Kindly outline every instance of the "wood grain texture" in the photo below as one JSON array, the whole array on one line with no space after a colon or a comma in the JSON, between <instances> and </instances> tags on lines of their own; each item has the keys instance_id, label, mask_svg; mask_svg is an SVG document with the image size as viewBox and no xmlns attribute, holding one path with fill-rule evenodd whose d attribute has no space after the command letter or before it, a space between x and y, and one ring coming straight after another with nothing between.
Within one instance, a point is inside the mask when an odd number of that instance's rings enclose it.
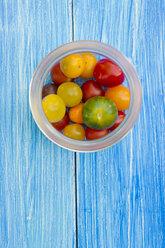
<instances>
[{"instance_id":1,"label":"wood grain texture","mask_svg":"<svg viewBox=\"0 0 165 248\"><path fill-rule=\"evenodd\" d=\"M60 148L48 140L39 130L34 121L30 112L28 97L30 80L37 66L47 54L58 46L67 42L71 41L72 35L70 3L67 1L39 1L41 0L16 1L0 0L0 77L1 81L0 96L0 190L0 248L24 248L75 247L76 243L75 216L75 166L74 153L68 151Z\"/></svg>"},{"instance_id":2,"label":"wood grain texture","mask_svg":"<svg viewBox=\"0 0 165 248\"><path fill-rule=\"evenodd\" d=\"M165 104L164 89L165 67L165 48L164 44L165 38L165 1L144 1L140 0L134 1L97 0L93 1L88 0L80 1L74 1L74 36L75 40L84 39L98 40L109 44L115 47L125 54L133 63L139 75L141 81L143 93L142 105L139 118L129 135L116 145L103 151L87 154L77 154L77 177L78 199L78 247L92 247L96 248L109 247L107 248L126 247L148 247L165 247L165 155L165 118Z\"/></svg>"},{"instance_id":3,"label":"wood grain texture","mask_svg":"<svg viewBox=\"0 0 165 248\"><path fill-rule=\"evenodd\" d=\"M0 98L0 226L0 248L50 248L72 248L76 247L103 248L133 247L158 248L165 247L165 168L165 159L164 155L165 147L164 117L165 113L164 83L165 73L165 48L164 44L165 36L165 1L119 0L84 0L42 1L0 0L0 79L1 83ZM142 84L143 92L142 106L139 118L131 132L121 142L110 148L96 153L84 154L76 154L76 161L73 153L60 148L49 141L39 130L34 122L29 109L28 95L30 80L37 66L46 55L56 47L73 39L77 40L84 39L99 40L114 46L126 55L133 63L139 75ZM75 188L75 168L77 181L77 188ZM76 212L77 214L77 232L76 229ZM75 197L77 192L77 205Z\"/></svg>"}]
</instances>

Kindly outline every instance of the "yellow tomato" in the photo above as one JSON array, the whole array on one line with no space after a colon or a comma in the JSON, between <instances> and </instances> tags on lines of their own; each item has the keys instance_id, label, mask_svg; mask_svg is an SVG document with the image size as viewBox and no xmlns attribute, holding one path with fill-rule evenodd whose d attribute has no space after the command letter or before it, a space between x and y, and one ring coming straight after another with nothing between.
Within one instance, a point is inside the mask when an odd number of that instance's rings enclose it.
<instances>
[{"instance_id":1,"label":"yellow tomato","mask_svg":"<svg viewBox=\"0 0 165 248\"><path fill-rule=\"evenodd\" d=\"M60 66L61 70L66 77L73 78L79 77L82 72L84 71L85 66L85 62L82 56L78 54L74 54L70 55L62 59L61 63L60 61Z\"/></svg>"},{"instance_id":2,"label":"yellow tomato","mask_svg":"<svg viewBox=\"0 0 165 248\"><path fill-rule=\"evenodd\" d=\"M60 121L64 116L66 111L66 108L63 100L58 95L54 94L51 94L43 98L42 102L42 106L45 114L47 118L51 123Z\"/></svg>"},{"instance_id":3,"label":"yellow tomato","mask_svg":"<svg viewBox=\"0 0 165 248\"><path fill-rule=\"evenodd\" d=\"M97 63L97 60L95 56L89 53L82 53L81 55L85 61L85 68L83 72L81 73L80 77L85 78L83 79L88 79L92 77L93 77L93 72Z\"/></svg>"},{"instance_id":4,"label":"yellow tomato","mask_svg":"<svg viewBox=\"0 0 165 248\"><path fill-rule=\"evenodd\" d=\"M84 140L85 136L85 131L82 125L78 124L70 124L66 126L63 131L63 134L68 137L72 139L79 140Z\"/></svg>"},{"instance_id":5,"label":"yellow tomato","mask_svg":"<svg viewBox=\"0 0 165 248\"><path fill-rule=\"evenodd\" d=\"M80 103L80 102L82 99L82 91L80 87L75 83L71 82L66 82L62 84L58 87L57 94L59 96L63 99L64 102L67 107L71 107L75 106Z\"/></svg>"}]
</instances>

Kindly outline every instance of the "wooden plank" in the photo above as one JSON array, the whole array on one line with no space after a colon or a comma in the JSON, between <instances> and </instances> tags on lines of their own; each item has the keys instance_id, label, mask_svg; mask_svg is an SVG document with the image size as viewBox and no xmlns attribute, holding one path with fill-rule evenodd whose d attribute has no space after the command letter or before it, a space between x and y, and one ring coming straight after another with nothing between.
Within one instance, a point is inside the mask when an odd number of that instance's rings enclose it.
<instances>
[{"instance_id":1,"label":"wooden plank","mask_svg":"<svg viewBox=\"0 0 165 248\"><path fill-rule=\"evenodd\" d=\"M164 236L165 232L164 217L165 194L164 190L165 186L165 159L164 155L165 147L164 141L165 135L164 129L165 103L163 83L165 75L165 48L164 44L165 32L164 26L165 20L165 1L140 1L142 0L133 1L97 0L93 1L85 0L83 1L74 1L74 28L75 40L83 39L96 40L107 43L115 47L125 54L133 63L139 75L141 81L143 93L142 105L140 115L134 127L127 137L114 146L103 151L87 154L77 154L78 222L78 247L106 247L110 248L119 247L165 247L165 242Z\"/></svg>"},{"instance_id":2,"label":"wooden plank","mask_svg":"<svg viewBox=\"0 0 165 248\"><path fill-rule=\"evenodd\" d=\"M0 247L31 247L48 247L75 247L76 243L75 238L75 183L74 170L75 166L74 153L68 151L60 148L52 143L40 132L33 119L30 110L28 97L30 80L37 66L47 54L61 44L71 41L72 36L70 3L66 0L62 1L45 0L47 1L32 0L26 1L6 1L0 0L0 76L1 80L0 101L0 138L1 136L0 146Z\"/></svg>"}]
</instances>

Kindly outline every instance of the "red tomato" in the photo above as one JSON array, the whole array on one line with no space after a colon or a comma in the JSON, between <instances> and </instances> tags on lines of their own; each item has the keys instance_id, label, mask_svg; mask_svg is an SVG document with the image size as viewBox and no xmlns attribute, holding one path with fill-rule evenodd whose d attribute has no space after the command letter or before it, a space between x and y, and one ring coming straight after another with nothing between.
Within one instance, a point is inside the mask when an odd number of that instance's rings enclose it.
<instances>
[{"instance_id":1,"label":"red tomato","mask_svg":"<svg viewBox=\"0 0 165 248\"><path fill-rule=\"evenodd\" d=\"M98 139L105 136L109 134L109 130L108 129L98 130L87 127L85 132L86 136L86 139L89 140L93 140Z\"/></svg>"},{"instance_id":2,"label":"red tomato","mask_svg":"<svg viewBox=\"0 0 165 248\"><path fill-rule=\"evenodd\" d=\"M55 64L52 69L50 74L51 76L52 81L57 85L59 85L63 83L64 82L69 82L73 80L71 78L67 78L62 72L60 68L60 63L56 64Z\"/></svg>"},{"instance_id":3,"label":"red tomato","mask_svg":"<svg viewBox=\"0 0 165 248\"><path fill-rule=\"evenodd\" d=\"M57 86L54 84L50 83L50 84L45 85L42 90L42 99L48 95L52 94L56 94L57 92Z\"/></svg>"},{"instance_id":4,"label":"red tomato","mask_svg":"<svg viewBox=\"0 0 165 248\"><path fill-rule=\"evenodd\" d=\"M100 59L102 60L98 61L95 67L93 75L97 82L98 82L102 85L106 87L113 87L121 84L124 80L124 75L122 71L118 66L108 59Z\"/></svg>"},{"instance_id":5,"label":"red tomato","mask_svg":"<svg viewBox=\"0 0 165 248\"><path fill-rule=\"evenodd\" d=\"M120 111L118 111L118 116L116 121L114 125L108 129L111 131L113 131L115 129L121 124L124 119L126 115L124 112Z\"/></svg>"},{"instance_id":6,"label":"red tomato","mask_svg":"<svg viewBox=\"0 0 165 248\"><path fill-rule=\"evenodd\" d=\"M83 100L86 101L90 98L96 96L104 96L104 90L103 86L96 82L97 81L91 80L86 81L84 84L83 84L81 88L83 93Z\"/></svg>"},{"instance_id":7,"label":"red tomato","mask_svg":"<svg viewBox=\"0 0 165 248\"><path fill-rule=\"evenodd\" d=\"M65 128L66 124L67 126L69 122L69 118L68 113L65 113L65 115L62 120L61 120L58 122L52 123L53 127L57 129L59 131L61 131Z\"/></svg>"}]
</instances>

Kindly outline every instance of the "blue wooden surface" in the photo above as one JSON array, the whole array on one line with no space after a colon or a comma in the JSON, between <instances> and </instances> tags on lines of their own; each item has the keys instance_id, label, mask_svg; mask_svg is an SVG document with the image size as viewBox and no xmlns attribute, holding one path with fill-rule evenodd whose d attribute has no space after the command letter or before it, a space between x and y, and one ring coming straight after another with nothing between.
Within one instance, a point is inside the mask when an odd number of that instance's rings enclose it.
<instances>
[{"instance_id":1,"label":"blue wooden surface","mask_svg":"<svg viewBox=\"0 0 165 248\"><path fill-rule=\"evenodd\" d=\"M57 46L70 41L72 36L70 20L71 16L70 7L68 1L59 2L55 1L13 1L0 0L0 76L1 80L0 101L0 170L0 248L27 248L75 247L76 241L75 216L75 164L74 153L68 151L60 148L48 140L38 129L32 117L29 106L28 96L30 81L33 74L37 66L46 55Z\"/></svg>"},{"instance_id":2,"label":"blue wooden surface","mask_svg":"<svg viewBox=\"0 0 165 248\"><path fill-rule=\"evenodd\" d=\"M103 41L117 48L130 58L138 73L141 81L143 94L141 111L138 120L133 129L126 138L116 145L104 151L90 154L79 154L77 161L78 207L78 227L79 247L140 247L165 247L165 181L165 159L164 155L165 151L165 98L163 85L165 76L165 53L164 49L165 35L165 1L101 1L97 0L95 1L83 1L75 1L74 15L75 31L75 39L91 39ZM85 23L84 19L90 21ZM77 31L81 29L81 33Z\"/></svg>"},{"instance_id":3,"label":"blue wooden surface","mask_svg":"<svg viewBox=\"0 0 165 248\"><path fill-rule=\"evenodd\" d=\"M164 121L165 111L164 83L165 75L165 2L152 0L124 0L95 0L31 1L0 0L0 77L1 81L0 98L0 226L0 248L16 248L20 247L35 248L87 247L91 248L104 247L110 248L129 247L161 248L165 246L165 141ZM139 118L131 132L124 139L114 146L103 151L87 154L70 152L51 143L38 129L31 116L28 99L28 93L30 81L36 67L49 52L58 46L72 40L89 39L102 41L115 47L125 54L133 63L141 80L143 93L142 106Z\"/></svg>"}]
</instances>

